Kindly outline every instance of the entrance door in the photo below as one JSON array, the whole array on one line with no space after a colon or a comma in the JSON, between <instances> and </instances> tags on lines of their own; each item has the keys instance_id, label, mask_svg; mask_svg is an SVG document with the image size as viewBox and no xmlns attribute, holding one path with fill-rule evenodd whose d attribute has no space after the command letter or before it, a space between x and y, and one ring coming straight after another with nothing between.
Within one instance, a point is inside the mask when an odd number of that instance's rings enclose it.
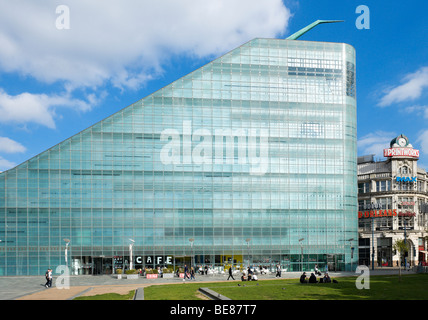
<instances>
[{"instance_id":1,"label":"entrance door","mask_svg":"<svg viewBox=\"0 0 428 320\"><path fill-rule=\"evenodd\" d=\"M112 273L112 259L111 257L107 258L103 257L93 257L93 275L110 274Z\"/></svg>"},{"instance_id":2,"label":"entrance door","mask_svg":"<svg viewBox=\"0 0 428 320\"><path fill-rule=\"evenodd\" d=\"M378 266L386 267L388 266L392 266L392 238L378 238L377 254L378 260Z\"/></svg>"},{"instance_id":3,"label":"entrance door","mask_svg":"<svg viewBox=\"0 0 428 320\"><path fill-rule=\"evenodd\" d=\"M336 255L327 254L327 260L328 270L331 271L336 271L336 267L337 259Z\"/></svg>"},{"instance_id":4,"label":"entrance door","mask_svg":"<svg viewBox=\"0 0 428 320\"><path fill-rule=\"evenodd\" d=\"M93 275L98 275L102 274L103 267L103 263L102 262L103 258L99 257L94 257L93 260Z\"/></svg>"}]
</instances>

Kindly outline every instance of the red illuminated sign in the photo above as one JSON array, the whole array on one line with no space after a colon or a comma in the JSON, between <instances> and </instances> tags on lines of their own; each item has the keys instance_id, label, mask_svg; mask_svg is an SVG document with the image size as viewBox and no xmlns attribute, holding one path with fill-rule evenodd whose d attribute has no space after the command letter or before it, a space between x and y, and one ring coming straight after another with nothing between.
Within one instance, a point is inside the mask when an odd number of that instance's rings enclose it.
<instances>
[{"instance_id":1,"label":"red illuminated sign","mask_svg":"<svg viewBox=\"0 0 428 320\"><path fill-rule=\"evenodd\" d=\"M418 150L411 148L391 148L387 149L384 149L384 157L406 157L419 158L419 150Z\"/></svg>"},{"instance_id":2,"label":"red illuminated sign","mask_svg":"<svg viewBox=\"0 0 428 320\"><path fill-rule=\"evenodd\" d=\"M358 217L359 219L364 218L369 218L384 217L388 217L397 216L397 213L396 209L392 209L394 210L388 209L390 210L379 210L363 211L365 212L359 211L358 213Z\"/></svg>"}]
</instances>

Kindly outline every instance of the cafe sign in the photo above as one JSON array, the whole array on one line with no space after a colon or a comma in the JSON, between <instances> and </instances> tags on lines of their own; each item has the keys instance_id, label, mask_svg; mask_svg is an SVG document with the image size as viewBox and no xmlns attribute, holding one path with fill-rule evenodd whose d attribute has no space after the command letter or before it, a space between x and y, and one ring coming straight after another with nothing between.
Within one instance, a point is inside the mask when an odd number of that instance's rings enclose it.
<instances>
[{"instance_id":1,"label":"cafe sign","mask_svg":"<svg viewBox=\"0 0 428 320\"><path fill-rule=\"evenodd\" d=\"M173 257L171 256L144 256L146 257L140 256L136 256L135 261L136 264L142 264L144 260L145 264L150 265L154 264L157 265L169 265L173 263Z\"/></svg>"}]
</instances>

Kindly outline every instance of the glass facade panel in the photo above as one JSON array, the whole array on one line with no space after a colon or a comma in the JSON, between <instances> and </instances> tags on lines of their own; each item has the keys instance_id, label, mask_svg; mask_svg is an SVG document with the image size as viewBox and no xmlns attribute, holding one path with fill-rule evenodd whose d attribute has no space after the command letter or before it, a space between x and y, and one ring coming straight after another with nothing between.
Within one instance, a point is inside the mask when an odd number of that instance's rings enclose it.
<instances>
[{"instance_id":1,"label":"glass facade panel","mask_svg":"<svg viewBox=\"0 0 428 320\"><path fill-rule=\"evenodd\" d=\"M69 265L76 274L111 272L114 268L129 266L129 239L133 239L134 267L169 265L176 267L192 262L217 267L250 263L272 266L280 262L288 271L314 268L314 264L327 265L337 270L348 268L351 263L351 249L349 239L357 239L356 107L355 70L355 50L347 44L272 39L254 39L16 167L0 174L0 275L40 275L48 268L65 264L65 239L71 239L68 249ZM354 267L358 258L355 250L353 255Z\"/></svg>"}]
</instances>

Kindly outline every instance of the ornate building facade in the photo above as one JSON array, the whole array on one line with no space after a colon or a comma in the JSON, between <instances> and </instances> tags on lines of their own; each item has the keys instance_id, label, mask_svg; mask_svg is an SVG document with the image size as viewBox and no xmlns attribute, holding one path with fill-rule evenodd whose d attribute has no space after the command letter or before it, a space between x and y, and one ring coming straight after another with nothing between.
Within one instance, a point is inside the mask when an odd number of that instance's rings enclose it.
<instances>
[{"instance_id":1,"label":"ornate building facade","mask_svg":"<svg viewBox=\"0 0 428 320\"><path fill-rule=\"evenodd\" d=\"M358 159L359 245L359 263L371 266L398 266L399 260L399 254L392 247L397 240L406 238L406 242L410 243L410 249L405 258L409 265L426 264L426 239L428 227L428 175L426 171L418 166L419 150L414 149L405 135L400 135L392 140L389 148L384 149L384 156L388 159L384 161L375 161L373 155L360 157Z\"/></svg>"}]
</instances>

